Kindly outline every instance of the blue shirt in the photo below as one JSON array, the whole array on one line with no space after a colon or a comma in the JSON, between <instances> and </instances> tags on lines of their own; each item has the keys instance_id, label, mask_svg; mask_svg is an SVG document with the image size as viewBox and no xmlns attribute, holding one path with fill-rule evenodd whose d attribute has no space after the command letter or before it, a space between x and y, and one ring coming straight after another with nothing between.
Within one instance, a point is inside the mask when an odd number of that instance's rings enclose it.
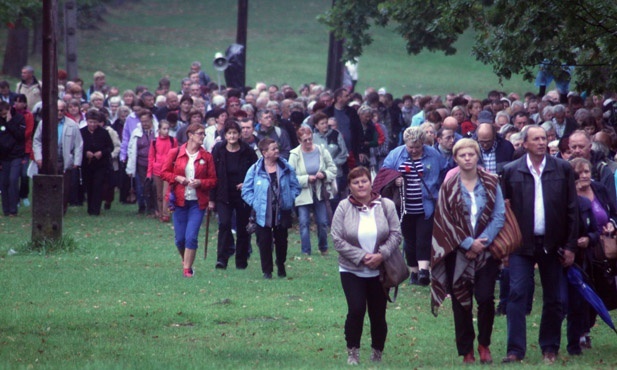
<instances>
[{"instance_id":1,"label":"blue shirt","mask_svg":"<svg viewBox=\"0 0 617 370\"><path fill-rule=\"evenodd\" d=\"M495 203L491 217L491 221L486 226L478 238L487 238L486 246L490 245L503 226L505 219L505 205L502 192L500 186L497 185L496 190ZM474 188L473 193L475 198L476 206L478 210L476 214L476 221L478 221L486 204L487 197L485 188L480 180L478 180ZM461 182L460 187L465 205L471 218L472 212L471 213L472 202L471 197L469 192ZM473 242L476 238L470 236L464 239L460 246L465 250L469 250Z\"/></svg>"}]
</instances>

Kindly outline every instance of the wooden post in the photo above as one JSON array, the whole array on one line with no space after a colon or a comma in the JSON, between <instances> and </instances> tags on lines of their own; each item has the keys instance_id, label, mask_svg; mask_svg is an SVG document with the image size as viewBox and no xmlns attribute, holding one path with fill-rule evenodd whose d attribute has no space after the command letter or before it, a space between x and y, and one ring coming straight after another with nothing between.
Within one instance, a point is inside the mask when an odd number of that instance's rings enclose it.
<instances>
[{"instance_id":1,"label":"wooden post","mask_svg":"<svg viewBox=\"0 0 617 370\"><path fill-rule=\"evenodd\" d=\"M66 69L69 80L78 77L77 48L77 8L75 0L65 0L64 23L65 56L66 60Z\"/></svg>"},{"instance_id":2,"label":"wooden post","mask_svg":"<svg viewBox=\"0 0 617 370\"><path fill-rule=\"evenodd\" d=\"M38 241L47 239L56 240L62 239L63 225L63 176L57 174L58 138L57 128L58 124L58 109L57 104L58 96L56 38L57 12L57 0L43 0L43 39L42 64L43 68L42 79L42 147L43 165L40 170L41 175L34 175L32 221L32 241Z\"/></svg>"},{"instance_id":3,"label":"wooden post","mask_svg":"<svg viewBox=\"0 0 617 370\"><path fill-rule=\"evenodd\" d=\"M243 88L246 84L246 70L247 40L248 18L248 0L238 0L237 30L236 43L244 46L244 52L242 55L242 61L243 69L242 76L245 77L241 80Z\"/></svg>"}]
</instances>

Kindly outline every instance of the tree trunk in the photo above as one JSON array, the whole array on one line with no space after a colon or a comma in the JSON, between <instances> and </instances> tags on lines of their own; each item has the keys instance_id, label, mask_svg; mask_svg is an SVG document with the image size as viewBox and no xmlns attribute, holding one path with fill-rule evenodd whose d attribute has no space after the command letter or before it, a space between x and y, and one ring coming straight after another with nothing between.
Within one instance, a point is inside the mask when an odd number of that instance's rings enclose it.
<instances>
[{"instance_id":1,"label":"tree trunk","mask_svg":"<svg viewBox=\"0 0 617 370\"><path fill-rule=\"evenodd\" d=\"M43 43L42 26L40 21L38 17L33 19L33 35L31 55L36 55L42 53Z\"/></svg>"},{"instance_id":2,"label":"tree trunk","mask_svg":"<svg viewBox=\"0 0 617 370\"><path fill-rule=\"evenodd\" d=\"M21 78L21 71L22 67L28 64L28 51L29 29L23 25L21 18L19 18L15 23L14 28L10 28L8 32L5 52L3 61L2 74L8 75L17 78Z\"/></svg>"}]
</instances>

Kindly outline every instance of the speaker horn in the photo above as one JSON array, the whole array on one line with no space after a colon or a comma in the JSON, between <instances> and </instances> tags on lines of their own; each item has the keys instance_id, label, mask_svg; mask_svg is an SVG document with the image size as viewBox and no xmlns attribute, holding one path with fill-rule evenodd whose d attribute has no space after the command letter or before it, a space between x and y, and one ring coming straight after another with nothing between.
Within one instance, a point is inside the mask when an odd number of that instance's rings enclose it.
<instances>
[{"instance_id":1,"label":"speaker horn","mask_svg":"<svg viewBox=\"0 0 617 370\"><path fill-rule=\"evenodd\" d=\"M226 70L228 66L228 61L224 54L220 52L217 52L214 57L213 64L214 69L221 72Z\"/></svg>"}]
</instances>

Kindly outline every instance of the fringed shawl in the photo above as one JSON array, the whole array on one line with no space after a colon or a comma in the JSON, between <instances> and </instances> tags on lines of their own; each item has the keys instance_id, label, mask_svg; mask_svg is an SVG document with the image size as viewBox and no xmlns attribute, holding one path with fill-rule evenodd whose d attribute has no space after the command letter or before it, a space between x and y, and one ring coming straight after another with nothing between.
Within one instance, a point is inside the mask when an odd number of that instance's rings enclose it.
<instances>
[{"instance_id":1,"label":"fringed shawl","mask_svg":"<svg viewBox=\"0 0 617 370\"><path fill-rule=\"evenodd\" d=\"M475 230L472 230L469 210L464 201L461 187L460 174L459 172L441 186L434 219L431 261L432 268L431 301L431 309L435 317L443 301L449 293L456 297L464 308L470 310L472 306L472 295L475 272L482 268L490 256L488 250L480 254L474 260L466 259L464 249L460 248L460 244L469 236L476 238L482 233L490 221L494 209L498 177L478 168L478 179L485 188L486 202L477 221ZM456 260L451 285L447 275L445 259L449 254L456 252Z\"/></svg>"}]
</instances>

